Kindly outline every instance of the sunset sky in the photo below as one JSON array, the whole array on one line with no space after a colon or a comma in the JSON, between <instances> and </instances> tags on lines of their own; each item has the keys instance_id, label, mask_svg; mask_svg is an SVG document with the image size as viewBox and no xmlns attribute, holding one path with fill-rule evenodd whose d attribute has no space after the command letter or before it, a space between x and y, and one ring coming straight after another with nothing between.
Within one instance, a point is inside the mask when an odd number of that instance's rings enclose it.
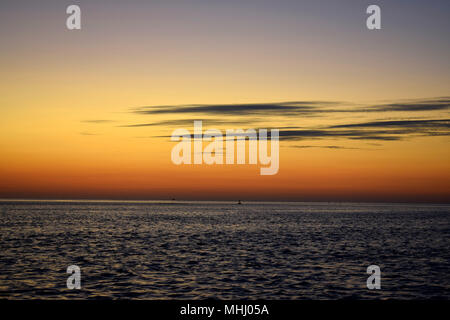
<instances>
[{"instance_id":1,"label":"sunset sky","mask_svg":"<svg viewBox=\"0 0 450 320\"><path fill-rule=\"evenodd\" d=\"M207 0L197 1L1 1L0 6L0 198L47 199L118 199L245 200L450 202L450 37L450 1L286 1ZM280 161L278 175L260 176L259 165L176 165L171 162L171 150L176 143L169 141L173 130L183 128L193 131L193 120L203 120L204 129L280 128ZM82 13L82 30L66 29L66 6L78 3ZM382 30L366 29L366 8L370 3L381 6Z\"/></svg>"}]
</instances>

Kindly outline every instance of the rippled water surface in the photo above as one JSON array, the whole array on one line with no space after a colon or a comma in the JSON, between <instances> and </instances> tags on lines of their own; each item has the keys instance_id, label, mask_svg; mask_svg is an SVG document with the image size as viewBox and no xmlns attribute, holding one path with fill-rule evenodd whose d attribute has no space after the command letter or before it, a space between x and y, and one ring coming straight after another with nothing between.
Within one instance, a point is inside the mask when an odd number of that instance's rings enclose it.
<instances>
[{"instance_id":1,"label":"rippled water surface","mask_svg":"<svg viewBox=\"0 0 450 320\"><path fill-rule=\"evenodd\" d=\"M0 297L13 298L101 298L190 299L216 298L227 299L291 299L388 298L410 299L415 298L450 298L450 207L443 205L303 203L246 203L154 202L0 202ZM381 267L381 290L368 290L366 286L366 267L373 264ZM81 290L66 289L66 269L70 264L81 267Z\"/></svg>"}]
</instances>

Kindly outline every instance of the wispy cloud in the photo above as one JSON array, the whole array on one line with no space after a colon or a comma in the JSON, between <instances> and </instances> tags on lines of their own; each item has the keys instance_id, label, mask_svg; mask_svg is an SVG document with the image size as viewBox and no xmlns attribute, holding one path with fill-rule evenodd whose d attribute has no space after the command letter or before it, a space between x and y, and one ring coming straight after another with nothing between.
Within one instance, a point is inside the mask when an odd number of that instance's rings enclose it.
<instances>
[{"instance_id":1,"label":"wispy cloud","mask_svg":"<svg viewBox=\"0 0 450 320\"><path fill-rule=\"evenodd\" d=\"M132 109L132 113L145 115L166 114L191 114L214 115L231 115L246 116L251 115L274 116L311 116L324 115L328 113L355 113L378 112L412 112L437 111L450 109L450 97L440 97L442 98L418 99L406 101L401 101L377 105L356 105L352 103L335 101L294 101L267 103L229 104L209 104L166 106L144 106Z\"/></svg>"},{"instance_id":2,"label":"wispy cloud","mask_svg":"<svg viewBox=\"0 0 450 320\"><path fill-rule=\"evenodd\" d=\"M434 120L407 120L385 121L376 121L360 123L342 124L329 126L325 128L308 130L300 129L296 129L280 130L280 138L287 140L302 140L308 138L316 139L325 138L343 138L357 140L379 140L390 141L399 140L415 136L443 136L450 135L450 119Z\"/></svg>"},{"instance_id":3,"label":"wispy cloud","mask_svg":"<svg viewBox=\"0 0 450 320\"><path fill-rule=\"evenodd\" d=\"M321 129L315 130L293 129L285 130L281 129L279 133L280 140L292 140L323 139L325 138L330 139L341 139L364 140L377 140L390 141L399 140L403 138L401 135L407 133L404 131L398 131L386 133L385 131L377 130L343 130Z\"/></svg>"},{"instance_id":4,"label":"wispy cloud","mask_svg":"<svg viewBox=\"0 0 450 320\"><path fill-rule=\"evenodd\" d=\"M384 141L394 141L406 139L416 136L443 136L450 135L450 119L440 119L442 112L450 108L450 98L446 97L435 98L394 101L377 105L358 105L346 102L332 101L293 101L270 103L174 105L164 106L145 106L132 109L132 113L140 115L173 115L180 117L191 114L198 118L203 117L204 125L227 125L233 128L249 127L256 123L270 123L272 128L279 128L279 140L295 141L321 139L336 139ZM164 126L168 127L181 126L192 126L194 119L182 118L184 119L171 119L148 123L127 124L119 126L132 128L141 127ZM347 123L335 123L344 120L329 116L339 114L358 113L358 117L363 117L367 114L377 113L390 120L369 121L354 123L350 123L347 116ZM305 117L320 116L330 124L322 125L307 124L303 127L293 124ZM414 119L404 119L403 111L415 114ZM341 147L334 145L329 145L322 148L337 149ZM298 148L316 147L306 145ZM429 118L433 115L437 116L433 119ZM164 135L154 137L170 137Z\"/></svg>"},{"instance_id":5,"label":"wispy cloud","mask_svg":"<svg viewBox=\"0 0 450 320\"><path fill-rule=\"evenodd\" d=\"M308 148L315 148L332 149L360 149L362 148L348 147L332 145L321 146L305 145L294 145L289 147L296 148L301 148L299 149Z\"/></svg>"},{"instance_id":6,"label":"wispy cloud","mask_svg":"<svg viewBox=\"0 0 450 320\"><path fill-rule=\"evenodd\" d=\"M292 127L279 127L279 140L292 141L320 139L338 139L361 140L395 141L417 136L441 136L450 135L450 131L449 120L407 120L403 121L386 121L372 122L353 124L345 124L330 126L323 128L308 129ZM270 138L270 128L267 133L268 138ZM247 134L237 134L237 136L244 136ZM192 138L192 133L186 136ZM167 138L170 136L157 136ZM258 132L260 129L254 129ZM204 137L209 136L204 134Z\"/></svg>"},{"instance_id":7,"label":"wispy cloud","mask_svg":"<svg viewBox=\"0 0 450 320\"><path fill-rule=\"evenodd\" d=\"M338 105L341 103L337 102L314 101L292 101L288 102L268 103L233 104L211 104L168 106L145 106L134 109L133 112L137 114L149 115L160 114L177 114L184 113L210 115L237 115L241 116L248 115L268 115L272 112L277 112L277 115L306 115L319 112L321 108Z\"/></svg>"},{"instance_id":8,"label":"wispy cloud","mask_svg":"<svg viewBox=\"0 0 450 320\"><path fill-rule=\"evenodd\" d=\"M417 130L418 129L428 129L445 130L450 129L450 119L445 119L441 120L437 119L431 120L407 120L385 121L378 121L361 123L351 124L347 124L330 126L330 128L381 128L379 127L388 128L409 128Z\"/></svg>"},{"instance_id":9,"label":"wispy cloud","mask_svg":"<svg viewBox=\"0 0 450 320\"><path fill-rule=\"evenodd\" d=\"M442 98L425 99L408 101L377 105L365 109L368 111L377 112L396 112L394 111L410 112L431 111L446 110L450 108L450 97L440 97Z\"/></svg>"},{"instance_id":10,"label":"wispy cloud","mask_svg":"<svg viewBox=\"0 0 450 320\"><path fill-rule=\"evenodd\" d=\"M83 120L80 122L85 123L89 123L98 124L107 123L116 122L113 120L109 120L99 119L95 119L93 120Z\"/></svg>"},{"instance_id":11,"label":"wispy cloud","mask_svg":"<svg viewBox=\"0 0 450 320\"><path fill-rule=\"evenodd\" d=\"M231 120L209 119L174 119L176 120L171 120L155 122L151 123L141 123L137 124L121 125L117 127L141 127L164 126L171 126L169 127L178 126L192 126L193 122L197 120L202 120L202 126L211 125L238 125L251 123L255 123L260 121L259 119Z\"/></svg>"},{"instance_id":12,"label":"wispy cloud","mask_svg":"<svg viewBox=\"0 0 450 320\"><path fill-rule=\"evenodd\" d=\"M98 135L100 134L88 132L80 132L80 135L87 136L93 136Z\"/></svg>"}]
</instances>

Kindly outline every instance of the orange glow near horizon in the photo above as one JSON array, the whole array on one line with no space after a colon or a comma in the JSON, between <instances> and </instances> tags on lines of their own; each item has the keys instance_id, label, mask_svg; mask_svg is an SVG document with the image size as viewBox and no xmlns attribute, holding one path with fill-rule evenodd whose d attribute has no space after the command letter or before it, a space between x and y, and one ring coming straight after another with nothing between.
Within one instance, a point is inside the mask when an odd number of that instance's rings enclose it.
<instances>
[{"instance_id":1,"label":"orange glow near horizon","mask_svg":"<svg viewBox=\"0 0 450 320\"><path fill-rule=\"evenodd\" d=\"M427 138L422 138L422 145L416 142L394 142L390 150L330 149L298 149L286 147L281 143L279 173L273 176L260 176L259 171L260 165L174 165L170 159L171 147L176 143L163 141L156 149L154 139L148 139L135 146L118 141L110 146L102 138L95 144L96 136L89 136L86 143L60 153L59 148L52 154L30 153L27 157L23 154L17 154L2 158L0 192L3 198L116 199L162 199L223 200L243 199L252 200L299 200L382 201L445 201L449 195L449 151L445 148L427 147ZM441 143L445 146L445 138Z\"/></svg>"}]
</instances>

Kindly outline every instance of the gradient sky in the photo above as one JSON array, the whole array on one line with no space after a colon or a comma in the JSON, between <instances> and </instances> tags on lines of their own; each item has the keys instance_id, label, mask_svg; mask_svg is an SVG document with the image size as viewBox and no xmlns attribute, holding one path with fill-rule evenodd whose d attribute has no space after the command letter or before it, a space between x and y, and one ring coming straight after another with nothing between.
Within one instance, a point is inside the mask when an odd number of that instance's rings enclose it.
<instances>
[{"instance_id":1,"label":"gradient sky","mask_svg":"<svg viewBox=\"0 0 450 320\"><path fill-rule=\"evenodd\" d=\"M449 1L233 1L108 1L85 1L1 1L0 6L1 72L0 87L0 198L117 199L191 199L404 201L450 202L450 157L449 138L450 78ZM280 128L280 171L274 176L259 176L259 166L207 166L175 166L170 159L171 148L176 145L167 138L177 128L193 129L193 119L201 119L207 128ZM382 11L382 30L368 31L365 25L368 4L378 4ZM66 30L66 6L79 4L82 12L82 30Z\"/></svg>"}]
</instances>

